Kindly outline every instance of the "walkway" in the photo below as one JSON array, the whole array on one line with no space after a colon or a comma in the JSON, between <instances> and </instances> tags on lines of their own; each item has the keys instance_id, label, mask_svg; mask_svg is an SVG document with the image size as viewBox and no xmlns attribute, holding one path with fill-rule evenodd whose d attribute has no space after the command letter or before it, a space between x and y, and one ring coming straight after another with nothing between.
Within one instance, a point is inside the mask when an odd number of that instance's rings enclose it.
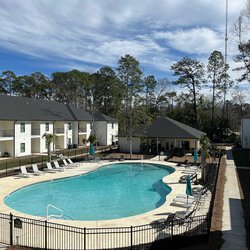
<instances>
[{"instance_id":1,"label":"walkway","mask_svg":"<svg viewBox=\"0 0 250 250\"><path fill-rule=\"evenodd\" d=\"M222 229L223 236L222 237L225 241L221 249L231 250L238 249L244 250L248 248L246 248L246 233L244 225L244 217L239 189L236 169L233 158L232 159L232 154L231 150L227 150L227 155L226 178L225 186L224 191L223 208Z\"/></svg>"}]
</instances>

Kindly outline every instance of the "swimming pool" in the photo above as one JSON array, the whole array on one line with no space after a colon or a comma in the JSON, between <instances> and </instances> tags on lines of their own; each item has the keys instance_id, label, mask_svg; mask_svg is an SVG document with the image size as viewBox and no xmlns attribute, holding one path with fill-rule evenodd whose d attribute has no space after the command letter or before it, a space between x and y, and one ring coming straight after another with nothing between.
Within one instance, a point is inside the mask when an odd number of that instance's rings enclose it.
<instances>
[{"instance_id":1,"label":"swimming pool","mask_svg":"<svg viewBox=\"0 0 250 250\"><path fill-rule=\"evenodd\" d=\"M18 190L12 193L5 198L5 204L10 207L18 211L28 214L38 216L46 216L47 205L51 204L63 210L64 215L64 219L83 220L105 220L114 219L136 215L150 211L162 205L165 201L166 195L172 190L162 182L162 178L170 173L175 172L173 168L157 164L142 163L120 163L118 164L111 164L104 166L93 172L79 176L43 182L31 185ZM53 215L57 212L53 210Z\"/></svg>"}]
</instances>

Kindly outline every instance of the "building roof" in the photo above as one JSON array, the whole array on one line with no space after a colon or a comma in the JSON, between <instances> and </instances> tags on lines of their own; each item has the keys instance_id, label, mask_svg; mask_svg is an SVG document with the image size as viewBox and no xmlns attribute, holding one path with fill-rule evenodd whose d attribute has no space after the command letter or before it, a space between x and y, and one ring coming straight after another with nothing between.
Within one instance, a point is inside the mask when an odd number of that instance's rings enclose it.
<instances>
[{"instance_id":1,"label":"building roof","mask_svg":"<svg viewBox=\"0 0 250 250\"><path fill-rule=\"evenodd\" d=\"M96 121L102 121L113 122L117 122L117 119L115 119L107 115L105 115L101 113L96 113L95 116L94 115Z\"/></svg>"},{"instance_id":2,"label":"building roof","mask_svg":"<svg viewBox=\"0 0 250 250\"><path fill-rule=\"evenodd\" d=\"M92 121L92 116L90 112L85 110L82 110L70 105L67 105L69 109L69 110L74 118L76 119L74 120L83 121Z\"/></svg>"},{"instance_id":3,"label":"building roof","mask_svg":"<svg viewBox=\"0 0 250 250\"><path fill-rule=\"evenodd\" d=\"M7 120L30 121L91 121L92 119L91 113L85 110L82 110L70 105L66 105L55 101L37 100L37 99L15 96L0 95L0 120ZM101 120L102 116L98 119ZM104 122L106 120L103 118ZM112 119L111 117L108 118Z\"/></svg>"},{"instance_id":4,"label":"building roof","mask_svg":"<svg viewBox=\"0 0 250 250\"><path fill-rule=\"evenodd\" d=\"M205 133L189 126L172 119L167 117L160 117L153 121L151 125L148 130L148 137L153 138L167 138L186 139L199 139L202 135L206 134Z\"/></svg>"}]
</instances>

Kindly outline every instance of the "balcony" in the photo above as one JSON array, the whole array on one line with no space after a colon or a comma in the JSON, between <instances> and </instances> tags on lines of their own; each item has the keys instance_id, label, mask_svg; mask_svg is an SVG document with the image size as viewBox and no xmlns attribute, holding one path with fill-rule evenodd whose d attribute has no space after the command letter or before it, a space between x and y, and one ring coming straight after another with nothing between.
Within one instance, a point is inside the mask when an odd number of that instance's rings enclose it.
<instances>
[{"instance_id":1,"label":"balcony","mask_svg":"<svg viewBox=\"0 0 250 250\"><path fill-rule=\"evenodd\" d=\"M86 127L80 127L79 129L79 133L86 133L87 131Z\"/></svg>"},{"instance_id":2,"label":"balcony","mask_svg":"<svg viewBox=\"0 0 250 250\"><path fill-rule=\"evenodd\" d=\"M40 135L40 129L32 129L31 131L31 135Z\"/></svg>"},{"instance_id":3,"label":"balcony","mask_svg":"<svg viewBox=\"0 0 250 250\"><path fill-rule=\"evenodd\" d=\"M14 130L0 130L0 137L14 137Z\"/></svg>"},{"instance_id":4,"label":"balcony","mask_svg":"<svg viewBox=\"0 0 250 250\"><path fill-rule=\"evenodd\" d=\"M64 134L64 128L54 128L54 133L57 134Z\"/></svg>"}]
</instances>

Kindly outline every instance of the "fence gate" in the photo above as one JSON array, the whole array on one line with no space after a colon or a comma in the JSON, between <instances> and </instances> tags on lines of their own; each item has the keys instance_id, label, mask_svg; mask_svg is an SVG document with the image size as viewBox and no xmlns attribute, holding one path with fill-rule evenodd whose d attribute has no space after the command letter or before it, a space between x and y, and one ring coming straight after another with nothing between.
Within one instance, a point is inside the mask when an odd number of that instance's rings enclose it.
<instances>
[{"instance_id":1,"label":"fence gate","mask_svg":"<svg viewBox=\"0 0 250 250\"><path fill-rule=\"evenodd\" d=\"M10 227L12 226L10 222L10 215L6 214L1 214L0 212L0 243L8 244L12 243L10 242L11 236L11 232Z\"/></svg>"}]
</instances>

